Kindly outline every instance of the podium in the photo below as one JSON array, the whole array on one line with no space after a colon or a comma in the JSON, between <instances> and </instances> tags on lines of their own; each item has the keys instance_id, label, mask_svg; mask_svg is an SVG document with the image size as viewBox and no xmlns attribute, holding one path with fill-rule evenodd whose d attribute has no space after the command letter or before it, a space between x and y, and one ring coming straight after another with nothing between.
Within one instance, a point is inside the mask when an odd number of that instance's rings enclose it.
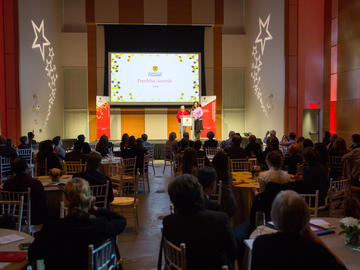
<instances>
[{"instance_id":1,"label":"podium","mask_svg":"<svg viewBox=\"0 0 360 270\"><path fill-rule=\"evenodd\" d=\"M191 116L184 116L181 118L180 127L180 139L184 138L183 137L183 131L188 125L191 129L191 140L194 140L195 136L194 118Z\"/></svg>"}]
</instances>

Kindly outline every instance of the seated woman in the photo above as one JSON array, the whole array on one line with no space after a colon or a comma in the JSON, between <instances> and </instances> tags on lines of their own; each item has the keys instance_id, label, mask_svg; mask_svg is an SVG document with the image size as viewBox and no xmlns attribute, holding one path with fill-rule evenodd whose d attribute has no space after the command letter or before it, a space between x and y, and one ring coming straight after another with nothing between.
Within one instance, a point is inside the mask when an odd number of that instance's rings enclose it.
<instances>
[{"instance_id":1,"label":"seated woman","mask_svg":"<svg viewBox=\"0 0 360 270\"><path fill-rule=\"evenodd\" d=\"M124 159L128 158L132 158L136 157L136 140L134 136L130 136L126 146L124 150L123 150L121 154Z\"/></svg>"},{"instance_id":2,"label":"seated woman","mask_svg":"<svg viewBox=\"0 0 360 270\"><path fill-rule=\"evenodd\" d=\"M169 135L169 138L167 142L166 141L166 146L170 148L173 154L176 154L178 150L178 144L176 140L176 134L175 132L171 132Z\"/></svg>"},{"instance_id":3,"label":"seated woman","mask_svg":"<svg viewBox=\"0 0 360 270\"><path fill-rule=\"evenodd\" d=\"M118 214L104 209L100 209L94 206L89 185L87 181L79 178L75 178L67 183L64 189L64 197L65 203L68 208L69 214L63 219L58 220L45 224L43 228L37 236L29 249L28 254L29 260L33 262L40 259L44 259L46 269L88 269L88 245L92 243L95 247L99 246L108 239L113 239L124 230L126 224L126 220Z\"/></svg>"},{"instance_id":4,"label":"seated woman","mask_svg":"<svg viewBox=\"0 0 360 270\"><path fill-rule=\"evenodd\" d=\"M196 176L198 168L197 161L197 155L195 150L194 149L194 148L189 147L184 150L181 169L181 174L191 174Z\"/></svg>"},{"instance_id":5,"label":"seated woman","mask_svg":"<svg viewBox=\"0 0 360 270\"><path fill-rule=\"evenodd\" d=\"M286 270L290 269L295 270L314 269L312 270L323 269L346 269L343 263L326 246L312 231L309 226L310 217L308 207L306 203L300 195L293 191L287 190L279 193L276 197L272 205L271 216L275 226L279 229L279 232L273 234L261 235L256 238L253 245L251 267L252 270L274 269L281 270Z\"/></svg>"},{"instance_id":6,"label":"seated woman","mask_svg":"<svg viewBox=\"0 0 360 270\"><path fill-rule=\"evenodd\" d=\"M52 141L54 145L54 151L58 158L60 162L65 159L66 152L62 147L62 141L60 136L55 136Z\"/></svg>"},{"instance_id":7,"label":"seated woman","mask_svg":"<svg viewBox=\"0 0 360 270\"><path fill-rule=\"evenodd\" d=\"M150 154L149 153L148 149L145 148L143 142L142 138L138 138L136 141L136 148L135 146L136 152L136 168L138 168L140 173L143 174L144 156L148 154Z\"/></svg>"},{"instance_id":8,"label":"seated woman","mask_svg":"<svg viewBox=\"0 0 360 270\"><path fill-rule=\"evenodd\" d=\"M348 151L345 140L341 137L339 137L335 139L333 146L330 150L329 148L329 155L332 156L339 156L341 157L347 153L348 153Z\"/></svg>"},{"instance_id":9,"label":"seated woman","mask_svg":"<svg viewBox=\"0 0 360 270\"><path fill-rule=\"evenodd\" d=\"M247 157L252 158L256 158L259 160L261 156L261 152L262 153L260 144L256 143L256 136L254 135L250 135L249 138L249 142L245 149Z\"/></svg>"},{"instance_id":10,"label":"seated woman","mask_svg":"<svg viewBox=\"0 0 360 270\"><path fill-rule=\"evenodd\" d=\"M319 189L319 205L323 205L329 186L328 175L328 171L325 166L320 163L320 157L317 151L313 149L309 148L304 152L305 165L303 171L303 175L304 193L309 194L314 194Z\"/></svg>"},{"instance_id":11,"label":"seated woman","mask_svg":"<svg viewBox=\"0 0 360 270\"><path fill-rule=\"evenodd\" d=\"M303 158L301 154L300 153L300 148L298 144L292 144L288 149L288 154L285 158L284 167L287 167L287 170L289 174L296 174L297 172L297 168L298 164L303 164Z\"/></svg>"},{"instance_id":12,"label":"seated woman","mask_svg":"<svg viewBox=\"0 0 360 270\"><path fill-rule=\"evenodd\" d=\"M208 140L204 142L204 148L208 148L209 147L214 148L218 147L218 141L214 139L215 135L214 132L210 131L207 134L207 136Z\"/></svg>"},{"instance_id":13,"label":"seated woman","mask_svg":"<svg viewBox=\"0 0 360 270\"><path fill-rule=\"evenodd\" d=\"M109 153L109 141L108 136L104 134L104 135L101 136L99 141L96 146L96 151L100 153L103 157L107 156Z\"/></svg>"},{"instance_id":14,"label":"seated woman","mask_svg":"<svg viewBox=\"0 0 360 270\"><path fill-rule=\"evenodd\" d=\"M212 163L216 171L218 181L222 180L222 196L221 205L224 211L231 218L234 214L237 208L237 203L233 194L232 187L232 178L231 174L229 170L228 161L228 157L225 152L221 151L215 155Z\"/></svg>"},{"instance_id":15,"label":"seated woman","mask_svg":"<svg viewBox=\"0 0 360 270\"><path fill-rule=\"evenodd\" d=\"M36 161L41 168L43 166L40 164L44 164L46 159L47 166L48 171L53 168L63 169L62 168L62 166L57 156L54 151L52 141L50 140L46 140L39 143L39 151L36 156ZM48 172L40 172L40 174L45 174Z\"/></svg>"},{"instance_id":16,"label":"seated woman","mask_svg":"<svg viewBox=\"0 0 360 270\"><path fill-rule=\"evenodd\" d=\"M287 172L286 172L281 169L283 164L283 158L282 154L279 153L279 151L272 151L267 155L266 159L266 163L269 169L269 170L265 172L261 175L259 180L260 184L260 191L263 192L267 183L272 182L282 184L284 184L290 181L290 177Z\"/></svg>"},{"instance_id":17,"label":"seated woman","mask_svg":"<svg viewBox=\"0 0 360 270\"><path fill-rule=\"evenodd\" d=\"M129 139L129 135L126 133L124 133L121 140L120 147L121 152L123 152L127 145Z\"/></svg>"},{"instance_id":18,"label":"seated woman","mask_svg":"<svg viewBox=\"0 0 360 270\"><path fill-rule=\"evenodd\" d=\"M205 166L209 166L210 162L206 155L206 153L202 148L201 150L202 144L203 143L199 140L198 140L194 142L194 148L197 154L197 158L204 158L204 164Z\"/></svg>"},{"instance_id":19,"label":"seated woman","mask_svg":"<svg viewBox=\"0 0 360 270\"><path fill-rule=\"evenodd\" d=\"M46 221L47 215L46 199L43 185L42 185L41 181L35 180L29 175L29 169L27 163L24 159L20 158L15 158L12 162L12 170L14 175L5 182L3 188L4 191L21 192L26 192L30 187L31 205L31 225L37 225L42 224Z\"/></svg>"},{"instance_id":20,"label":"seated woman","mask_svg":"<svg viewBox=\"0 0 360 270\"><path fill-rule=\"evenodd\" d=\"M31 147L32 146L28 144L28 138L27 136L23 136L21 137L20 138L20 144L18 145L18 149L30 149Z\"/></svg>"}]
</instances>

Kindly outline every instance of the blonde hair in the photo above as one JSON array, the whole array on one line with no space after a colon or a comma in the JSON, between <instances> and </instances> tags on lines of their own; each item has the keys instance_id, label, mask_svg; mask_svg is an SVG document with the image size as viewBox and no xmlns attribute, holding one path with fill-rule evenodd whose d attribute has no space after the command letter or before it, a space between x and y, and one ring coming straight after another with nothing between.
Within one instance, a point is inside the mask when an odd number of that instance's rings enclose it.
<instances>
[{"instance_id":1,"label":"blonde hair","mask_svg":"<svg viewBox=\"0 0 360 270\"><path fill-rule=\"evenodd\" d=\"M307 205L304 199L297 193L291 190L287 190L285 191L281 191L276 197L272 205L271 214L271 218L275 225L280 231L288 233L300 233L304 231L308 225L310 218L309 210Z\"/></svg>"},{"instance_id":2,"label":"blonde hair","mask_svg":"<svg viewBox=\"0 0 360 270\"><path fill-rule=\"evenodd\" d=\"M69 208L69 212L71 213L85 211L83 212L87 212L89 208L90 202L92 197L90 187L87 181L83 179L79 178L74 178L66 184L64 190L64 197Z\"/></svg>"}]
</instances>

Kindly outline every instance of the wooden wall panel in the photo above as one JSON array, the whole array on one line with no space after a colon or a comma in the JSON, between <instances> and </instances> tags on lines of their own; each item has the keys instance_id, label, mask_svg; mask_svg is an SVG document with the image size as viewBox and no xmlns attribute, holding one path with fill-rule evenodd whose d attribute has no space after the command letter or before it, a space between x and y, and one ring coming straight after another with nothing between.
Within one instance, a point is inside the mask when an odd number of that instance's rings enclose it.
<instances>
[{"instance_id":1,"label":"wooden wall panel","mask_svg":"<svg viewBox=\"0 0 360 270\"><path fill-rule=\"evenodd\" d=\"M127 133L131 136L132 135L136 137L136 138L140 137L144 132L145 134L145 109L139 108L124 108L122 109L121 110L121 133Z\"/></svg>"},{"instance_id":2,"label":"wooden wall panel","mask_svg":"<svg viewBox=\"0 0 360 270\"><path fill-rule=\"evenodd\" d=\"M168 0L167 3L167 24L172 25L191 25L192 23L192 0L184 0L180 1L176 0Z\"/></svg>"},{"instance_id":3,"label":"wooden wall panel","mask_svg":"<svg viewBox=\"0 0 360 270\"><path fill-rule=\"evenodd\" d=\"M126 0L119 0L119 23L124 24L143 24L144 22L144 0L130 0L132 1Z\"/></svg>"},{"instance_id":4,"label":"wooden wall panel","mask_svg":"<svg viewBox=\"0 0 360 270\"><path fill-rule=\"evenodd\" d=\"M172 132L176 132L178 138L180 137L179 133L178 122L176 118L176 116L178 109L176 108L168 108L167 115L167 135L168 135Z\"/></svg>"},{"instance_id":5,"label":"wooden wall panel","mask_svg":"<svg viewBox=\"0 0 360 270\"><path fill-rule=\"evenodd\" d=\"M217 138L222 138L222 107L223 109L222 102L222 47L222 26L214 26L214 33L213 37L214 47L214 93L217 99L216 106L216 114L217 112L216 118Z\"/></svg>"}]
</instances>

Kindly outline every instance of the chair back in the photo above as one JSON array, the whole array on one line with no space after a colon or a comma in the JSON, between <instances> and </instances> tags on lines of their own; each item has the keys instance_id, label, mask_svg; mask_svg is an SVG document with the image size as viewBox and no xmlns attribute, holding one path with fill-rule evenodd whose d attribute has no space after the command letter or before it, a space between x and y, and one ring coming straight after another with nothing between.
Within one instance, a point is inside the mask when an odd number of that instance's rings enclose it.
<instances>
[{"instance_id":1,"label":"chair back","mask_svg":"<svg viewBox=\"0 0 360 270\"><path fill-rule=\"evenodd\" d=\"M11 164L11 158L1 157L0 170L0 177L1 183L6 180L8 176L12 175Z\"/></svg>"},{"instance_id":2,"label":"chair back","mask_svg":"<svg viewBox=\"0 0 360 270\"><path fill-rule=\"evenodd\" d=\"M345 213L345 203L346 197L347 199L350 194L350 181L349 179L337 180L330 179L330 187L328 192L329 210L329 216L332 217L344 217Z\"/></svg>"},{"instance_id":3,"label":"chair back","mask_svg":"<svg viewBox=\"0 0 360 270\"><path fill-rule=\"evenodd\" d=\"M214 193L210 195L210 199L220 204L221 204L222 196L222 182L223 181L219 180L216 186L216 189Z\"/></svg>"},{"instance_id":4,"label":"chair back","mask_svg":"<svg viewBox=\"0 0 360 270\"><path fill-rule=\"evenodd\" d=\"M229 161L230 166L230 170L231 172L248 171L250 170L250 163L245 159L230 159L230 163Z\"/></svg>"},{"instance_id":5,"label":"chair back","mask_svg":"<svg viewBox=\"0 0 360 270\"><path fill-rule=\"evenodd\" d=\"M122 174L128 176L134 176L135 178L136 170L136 158L125 158L127 159L123 159L123 161Z\"/></svg>"},{"instance_id":6,"label":"chair back","mask_svg":"<svg viewBox=\"0 0 360 270\"><path fill-rule=\"evenodd\" d=\"M163 247L165 263L165 269L187 270L186 269L186 251L185 244L181 243L179 247L175 245L169 241L163 235Z\"/></svg>"},{"instance_id":7,"label":"chair back","mask_svg":"<svg viewBox=\"0 0 360 270\"><path fill-rule=\"evenodd\" d=\"M165 145L165 149L164 158L165 161L171 161L171 163L174 159L174 154L172 150L172 146L170 145Z\"/></svg>"},{"instance_id":8,"label":"chair back","mask_svg":"<svg viewBox=\"0 0 360 270\"><path fill-rule=\"evenodd\" d=\"M39 176L48 175L47 163L47 159L46 158L42 161L35 159L34 162L34 175L35 177Z\"/></svg>"},{"instance_id":9,"label":"chair back","mask_svg":"<svg viewBox=\"0 0 360 270\"><path fill-rule=\"evenodd\" d=\"M86 169L86 164L81 162L82 161L64 161L63 164L63 169L65 174L75 174L84 172Z\"/></svg>"},{"instance_id":10,"label":"chair back","mask_svg":"<svg viewBox=\"0 0 360 270\"><path fill-rule=\"evenodd\" d=\"M29 188L24 192L16 192L0 190L0 200L3 201L21 201L22 196L23 197L23 201L22 220L21 225L25 225L26 226L26 230L30 233L32 232L31 223L31 189Z\"/></svg>"},{"instance_id":11,"label":"chair back","mask_svg":"<svg viewBox=\"0 0 360 270\"><path fill-rule=\"evenodd\" d=\"M334 179L343 179L345 175L345 168L344 163L341 156L329 156L329 159L328 166L330 169L330 177Z\"/></svg>"},{"instance_id":12,"label":"chair back","mask_svg":"<svg viewBox=\"0 0 360 270\"><path fill-rule=\"evenodd\" d=\"M109 185L109 181L107 181L106 184L100 185L91 185L90 187L92 195L93 196L96 198L95 205L95 206L100 207L104 207L106 208L108 204Z\"/></svg>"},{"instance_id":13,"label":"chair back","mask_svg":"<svg viewBox=\"0 0 360 270\"><path fill-rule=\"evenodd\" d=\"M209 160L212 161L212 160L216 154L218 151L219 153L219 148L215 147L206 147L205 150L206 155Z\"/></svg>"},{"instance_id":14,"label":"chair back","mask_svg":"<svg viewBox=\"0 0 360 270\"><path fill-rule=\"evenodd\" d=\"M151 155L152 154L146 154L148 155L144 155L143 170L143 172L141 172L145 175L146 173L148 176L148 170L151 158L152 158Z\"/></svg>"},{"instance_id":15,"label":"chair back","mask_svg":"<svg viewBox=\"0 0 360 270\"><path fill-rule=\"evenodd\" d=\"M315 194L300 194L304 199L307 204L310 211L311 218L312 217L318 217L319 201L319 192L317 189Z\"/></svg>"},{"instance_id":16,"label":"chair back","mask_svg":"<svg viewBox=\"0 0 360 270\"><path fill-rule=\"evenodd\" d=\"M154 158L154 144L150 144L149 147L146 148L148 149L150 156L150 162L153 162Z\"/></svg>"},{"instance_id":17,"label":"chair back","mask_svg":"<svg viewBox=\"0 0 360 270\"><path fill-rule=\"evenodd\" d=\"M197 158L197 162L198 168L203 168L205 165L205 158L203 157L201 158Z\"/></svg>"},{"instance_id":18,"label":"chair back","mask_svg":"<svg viewBox=\"0 0 360 270\"><path fill-rule=\"evenodd\" d=\"M105 269L110 270L115 269L116 265L116 259L115 248L114 244L112 240L107 240L105 243L95 249L93 245L88 245L88 269L91 270L100 270Z\"/></svg>"},{"instance_id":19,"label":"chair back","mask_svg":"<svg viewBox=\"0 0 360 270\"><path fill-rule=\"evenodd\" d=\"M27 148L29 149L17 149L17 151L18 157L22 158L28 162L28 164L32 164L32 157L33 155L32 148Z\"/></svg>"},{"instance_id":20,"label":"chair back","mask_svg":"<svg viewBox=\"0 0 360 270\"><path fill-rule=\"evenodd\" d=\"M20 233L23 215L24 196L20 196L20 200L14 201L5 201L1 200L0 203L0 214L3 218L5 216L9 217L13 217L16 219L16 223L17 229Z\"/></svg>"}]
</instances>

